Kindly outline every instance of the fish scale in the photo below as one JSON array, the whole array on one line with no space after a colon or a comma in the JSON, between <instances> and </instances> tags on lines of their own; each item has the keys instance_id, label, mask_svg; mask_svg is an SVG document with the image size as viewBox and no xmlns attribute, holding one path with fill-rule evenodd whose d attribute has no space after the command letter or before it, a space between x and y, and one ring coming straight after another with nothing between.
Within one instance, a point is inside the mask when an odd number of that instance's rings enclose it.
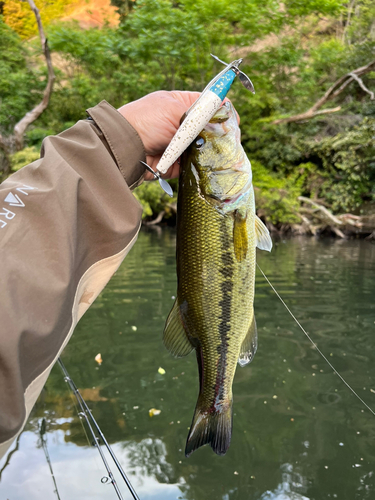
<instances>
[{"instance_id":1,"label":"fish scale","mask_svg":"<svg viewBox=\"0 0 375 500\"><path fill-rule=\"evenodd\" d=\"M178 287L176 301L167 320L164 335L164 341L167 347L174 355L183 356L196 349L200 383L198 399L185 450L187 456L202 445L209 443L215 452L220 455L225 454L230 444L232 425L232 385L237 363L245 364L251 360L256 350L256 332L253 307L254 294L257 235L254 194L251 182L251 166L241 146L238 125L233 107L228 103L219 110L211 122L184 154L181 161L178 201L177 240L177 265Z\"/></svg>"},{"instance_id":2,"label":"fish scale","mask_svg":"<svg viewBox=\"0 0 375 500\"><path fill-rule=\"evenodd\" d=\"M210 406L215 396L215 389L218 377L221 377L222 390L225 395L225 402L231 400L233 379L242 342L250 326L252 318L252 304L254 296L255 264L255 237L253 233L252 244L253 248L248 259L242 262L237 262L234 251L233 238L233 214L222 215L202 198L196 189L184 189L191 184L193 188L194 179L190 171L183 169L180 181L180 192L178 204L179 221L178 232L177 271L179 279L178 298L187 332L194 339L199 341L203 355L203 398L205 406ZM253 199L250 197L248 205L250 210ZM250 233L251 216L248 224ZM225 288L230 283L231 289Z\"/></svg>"}]
</instances>

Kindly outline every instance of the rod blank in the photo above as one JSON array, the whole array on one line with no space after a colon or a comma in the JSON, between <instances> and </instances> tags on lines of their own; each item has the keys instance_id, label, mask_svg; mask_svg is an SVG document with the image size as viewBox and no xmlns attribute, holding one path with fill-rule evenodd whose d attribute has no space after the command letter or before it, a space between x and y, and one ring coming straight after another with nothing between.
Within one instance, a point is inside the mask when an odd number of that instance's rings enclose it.
<instances>
[{"instance_id":1,"label":"rod blank","mask_svg":"<svg viewBox=\"0 0 375 500\"><path fill-rule=\"evenodd\" d=\"M134 499L135 500L140 500L132 485L131 484L115 454L109 444L95 419L90 409L83 398L74 382L71 378L62 361L59 357L58 362L63 373L65 380L69 385L73 393L76 398L81 410L80 416L84 417L94 440L94 444L100 454L107 471L109 477L118 497L123 500L123 498L107 462L99 443L99 439L103 442L116 466L128 488ZM95 428L99 436L99 438L95 435L93 427Z\"/></svg>"}]
</instances>

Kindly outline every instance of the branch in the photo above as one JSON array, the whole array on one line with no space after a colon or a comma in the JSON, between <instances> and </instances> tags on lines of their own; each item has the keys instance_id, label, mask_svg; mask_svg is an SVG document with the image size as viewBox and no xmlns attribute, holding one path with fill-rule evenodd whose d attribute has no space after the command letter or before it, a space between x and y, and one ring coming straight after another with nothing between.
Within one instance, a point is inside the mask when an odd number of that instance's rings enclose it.
<instances>
[{"instance_id":1,"label":"branch","mask_svg":"<svg viewBox=\"0 0 375 500\"><path fill-rule=\"evenodd\" d=\"M36 17L42 48L46 61L48 72L48 80L44 92L42 101L30 111L15 125L14 130L17 148L19 151L23 146L23 138L25 131L29 125L37 119L43 112L47 108L52 91L55 78L51 59L51 55L45 35L39 11L33 0L27 0Z\"/></svg>"},{"instance_id":2,"label":"branch","mask_svg":"<svg viewBox=\"0 0 375 500\"><path fill-rule=\"evenodd\" d=\"M340 229L333 226L330 226L331 229L336 235L337 236L343 239L345 239L345 235L344 234Z\"/></svg>"},{"instance_id":3,"label":"branch","mask_svg":"<svg viewBox=\"0 0 375 500\"><path fill-rule=\"evenodd\" d=\"M337 225L342 225L342 221L340 220L336 217L328 210L323 206L319 204L308 198L299 195L298 200L311 205L324 214L326 221L327 219L332 223L333 223Z\"/></svg>"},{"instance_id":4,"label":"branch","mask_svg":"<svg viewBox=\"0 0 375 500\"><path fill-rule=\"evenodd\" d=\"M271 123L273 125L277 125L281 123L287 123L305 120L307 120L319 115L333 113L341 110L341 106L337 106L339 107L326 109L314 112L311 107L308 111L297 115L294 115L290 117L277 120Z\"/></svg>"},{"instance_id":5,"label":"branch","mask_svg":"<svg viewBox=\"0 0 375 500\"><path fill-rule=\"evenodd\" d=\"M286 123L310 119L318 115L323 114L336 112L340 110L340 106L334 108L318 111L328 100L335 97L341 93L348 84L355 80L360 84L361 88L372 95L371 99L374 99L374 94L365 87L362 80L358 77L369 72L375 68L375 60L366 65L356 69L348 73L337 80L314 105L310 109L303 113L285 118L279 119L273 122L272 125L277 125L282 123Z\"/></svg>"},{"instance_id":6,"label":"branch","mask_svg":"<svg viewBox=\"0 0 375 500\"><path fill-rule=\"evenodd\" d=\"M144 221L143 220L143 224L149 226L153 225L158 224L162 221L164 214L165 216L165 212L166 211L162 210L155 219L148 222Z\"/></svg>"},{"instance_id":7,"label":"branch","mask_svg":"<svg viewBox=\"0 0 375 500\"><path fill-rule=\"evenodd\" d=\"M344 233L336 226L344 223L332 214L332 213L323 206L306 197L300 196L297 198L304 203L312 205L316 209L310 209L302 207L299 211L305 211L310 213L311 217L321 220L324 224L321 229L327 228L327 223L329 229L337 236L344 239L345 237ZM310 226L308 229L312 230Z\"/></svg>"},{"instance_id":8,"label":"branch","mask_svg":"<svg viewBox=\"0 0 375 500\"><path fill-rule=\"evenodd\" d=\"M356 74L352 73L349 74L358 82L358 83L363 90L369 94L370 94L370 99L374 101L375 97L374 92L370 91L364 84L361 78L359 78Z\"/></svg>"}]
</instances>

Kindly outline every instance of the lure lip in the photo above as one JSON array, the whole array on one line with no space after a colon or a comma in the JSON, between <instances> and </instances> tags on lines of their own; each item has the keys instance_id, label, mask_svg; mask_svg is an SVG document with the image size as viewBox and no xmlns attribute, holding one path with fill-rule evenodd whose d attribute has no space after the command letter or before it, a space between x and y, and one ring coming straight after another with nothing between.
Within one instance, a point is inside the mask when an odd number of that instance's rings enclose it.
<instances>
[{"instance_id":1,"label":"lure lip","mask_svg":"<svg viewBox=\"0 0 375 500\"><path fill-rule=\"evenodd\" d=\"M169 195L172 199L173 195L173 191L171 187L166 180L162 179L161 175L157 172L154 171L151 166L141 160L140 159L140 163L144 165L146 169L150 171L159 182L159 184L165 193Z\"/></svg>"}]
</instances>

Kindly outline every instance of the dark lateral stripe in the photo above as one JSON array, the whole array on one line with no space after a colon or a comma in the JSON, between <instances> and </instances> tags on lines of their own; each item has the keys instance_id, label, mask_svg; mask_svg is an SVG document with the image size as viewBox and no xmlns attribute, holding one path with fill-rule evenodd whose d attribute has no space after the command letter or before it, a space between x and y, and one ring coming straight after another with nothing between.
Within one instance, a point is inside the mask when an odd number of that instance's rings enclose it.
<instances>
[{"instance_id":1,"label":"dark lateral stripe","mask_svg":"<svg viewBox=\"0 0 375 500\"><path fill-rule=\"evenodd\" d=\"M222 267L220 270L221 275L225 278L221 285L221 290L222 300L218 303L221 309L221 313L219 317L220 321L218 328L220 339L220 344L218 347L218 358L216 382L214 390L215 394L213 404L219 400L223 400L224 396L224 387L226 376L226 367L229 339L229 335L231 327L230 323L232 302L232 296L233 284L232 280L234 272L234 260L231 252L227 250L222 252ZM225 216L221 223L220 233L223 244L223 249L228 247L227 243L229 239L228 229Z\"/></svg>"}]
</instances>

